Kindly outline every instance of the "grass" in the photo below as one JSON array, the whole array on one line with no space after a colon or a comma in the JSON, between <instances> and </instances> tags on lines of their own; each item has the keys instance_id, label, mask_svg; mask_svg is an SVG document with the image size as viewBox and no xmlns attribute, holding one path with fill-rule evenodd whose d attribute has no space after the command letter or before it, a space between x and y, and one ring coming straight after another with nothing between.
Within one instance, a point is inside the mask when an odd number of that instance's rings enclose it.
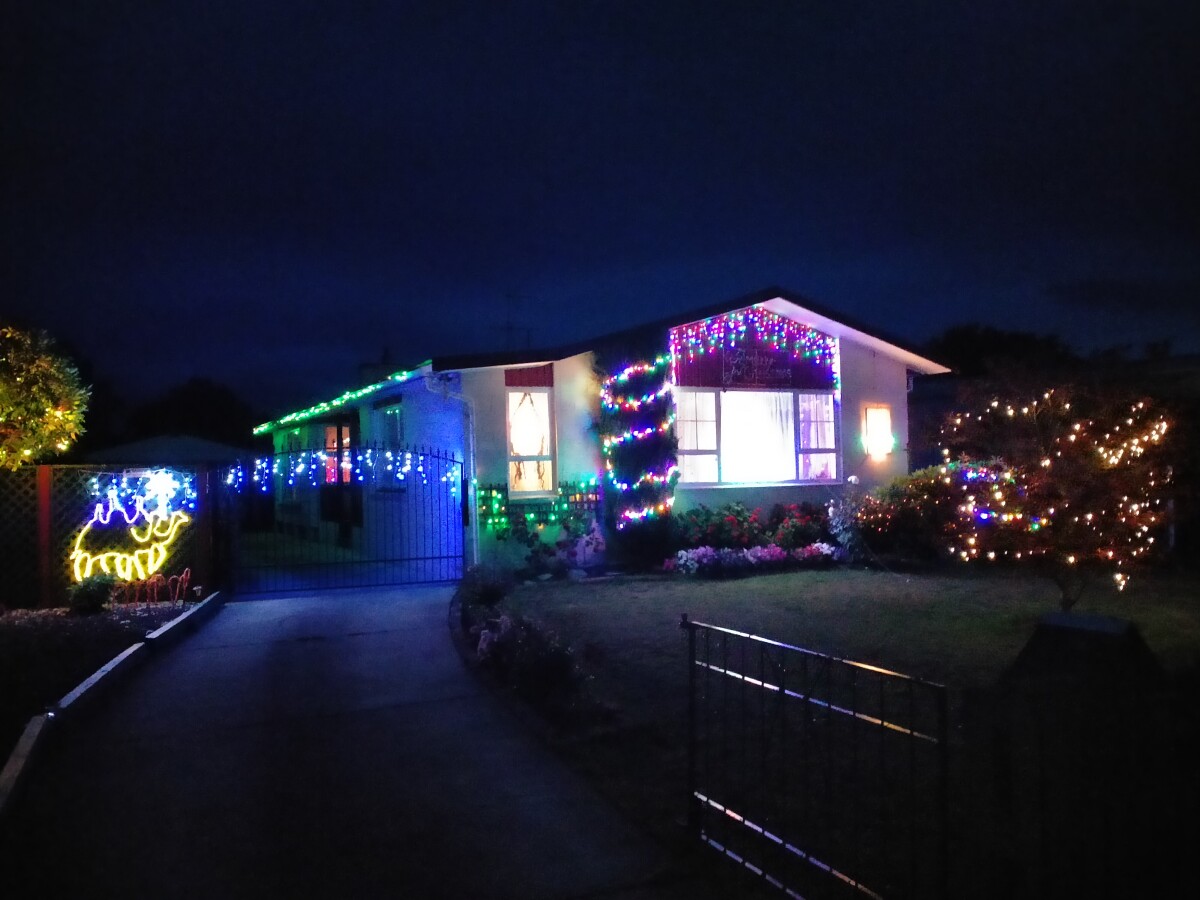
<instances>
[{"instance_id":1,"label":"grass","mask_svg":"<svg viewBox=\"0 0 1200 900\"><path fill-rule=\"evenodd\" d=\"M29 719L60 699L111 659L152 631L181 614L186 606L173 603L144 605L121 605L93 615L73 615L65 609L14 610L0 615L0 766L8 756Z\"/></svg>"},{"instance_id":2,"label":"grass","mask_svg":"<svg viewBox=\"0 0 1200 900\"><path fill-rule=\"evenodd\" d=\"M673 665L683 677L679 615L686 612L691 619L730 627L824 652L879 665L962 689L990 685L1026 643L1039 617L1056 609L1057 588L1044 579L988 574L904 575L864 570L830 570L769 575L729 581L705 581L658 576L632 577L576 583L553 582L522 585L506 601L512 610L545 622L554 629L604 655L620 654L618 671L600 673L620 694L640 696L636 683ZM1200 579L1192 575L1136 578L1122 594L1098 589L1076 607L1076 613L1122 617L1136 623L1153 652L1168 670L1177 671L1200 665Z\"/></svg>"},{"instance_id":3,"label":"grass","mask_svg":"<svg viewBox=\"0 0 1200 900\"><path fill-rule=\"evenodd\" d=\"M573 583L553 582L522 585L504 602L507 609L543 623L573 645L586 665L590 691L617 712L617 723L561 743L562 752L619 806L662 839L682 840L686 766L685 715L687 673L685 633L679 626L680 612L697 621L724 626L944 683L950 691L952 741L960 741L965 697L992 686L1029 638L1040 615L1057 610L1057 589L1046 580L972 569L948 574L902 575L879 571L839 570L797 572L726 581L706 581L662 576L624 577ZM1178 679L1193 679L1200 665L1200 578L1193 575L1146 576L1132 581L1123 594L1097 587L1075 608L1078 614L1097 614L1131 619L1166 670ZM952 783L971 779L960 771Z\"/></svg>"}]
</instances>

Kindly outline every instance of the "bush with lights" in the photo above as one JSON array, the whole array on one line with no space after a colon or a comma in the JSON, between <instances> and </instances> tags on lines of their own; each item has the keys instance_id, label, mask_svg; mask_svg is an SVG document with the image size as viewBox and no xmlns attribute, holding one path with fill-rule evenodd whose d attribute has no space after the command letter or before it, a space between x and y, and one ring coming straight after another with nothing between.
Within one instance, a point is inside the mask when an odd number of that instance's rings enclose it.
<instances>
[{"instance_id":1,"label":"bush with lights","mask_svg":"<svg viewBox=\"0 0 1200 900\"><path fill-rule=\"evenodd\" d=\"M918 521L932 540L940 540L943 554L968 562L985 561L1025 565L1053 579L1060 589L1060 606L1071 609L1094 574L1105 572L1119 589L1125 587L1131 567L1148 561L1161 546L1171 471L1167 458L1168 418L1154 402L1102 392L1089 393L1058 389L1021 401L993 400L979 411L951 414L941 431L944 465L924 470L868 501L860 514L865 533L896 539Z\"/></svg>"}]
</instances>

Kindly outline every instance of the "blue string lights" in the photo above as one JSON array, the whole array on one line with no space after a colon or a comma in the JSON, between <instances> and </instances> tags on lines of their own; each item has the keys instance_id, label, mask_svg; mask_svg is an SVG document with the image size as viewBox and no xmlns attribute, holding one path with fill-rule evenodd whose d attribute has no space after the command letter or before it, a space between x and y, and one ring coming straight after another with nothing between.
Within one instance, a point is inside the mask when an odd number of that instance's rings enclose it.
<instances>
[{"instance_id":1,"label":"blue string lights","mask_svg":"<svg viewBox=\"0 0 1200 900\"><path fill-rule=\"evenodd\" d=\"M449 485L450 496L457 497L461 489L462 467L459 462L451 462L440 475L436 474L441 467L433 465L427 453L416 451L362 449L330 453L325 451L294 451L256 459L249 471L240 462L226 471L225 484L239 492L250 489L269 494L275 488L290 487L316 487L327 484L342 483L370 484L381 488L402 486L410 481L428 485L432 478ZM341 473L350 473L344 479Z\"/></svg>"}]
</instances>

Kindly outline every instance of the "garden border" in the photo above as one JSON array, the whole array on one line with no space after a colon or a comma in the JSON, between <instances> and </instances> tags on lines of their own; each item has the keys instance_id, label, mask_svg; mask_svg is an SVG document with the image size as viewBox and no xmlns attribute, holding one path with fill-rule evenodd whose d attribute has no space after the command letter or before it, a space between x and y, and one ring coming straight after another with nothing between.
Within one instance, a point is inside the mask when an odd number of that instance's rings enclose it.
<instances>
[{"instance_id":1,"label":"garden border","mask_svg":"<svg viewBox=\"0 0 1200 900\"><path fill-rule=\"evenodd\" d=\"M152 653L170 648L221 609L226 601L222 592L217 591L180 615L147 635L144 640L131 645L83 681L43 713L31 718L0 773L0 822L4 819L28 771L36 761L39 748L45 745L48 735L52 734L84 704L115 683L118 673L131 671Z\"/></svg>"}]
</instances>

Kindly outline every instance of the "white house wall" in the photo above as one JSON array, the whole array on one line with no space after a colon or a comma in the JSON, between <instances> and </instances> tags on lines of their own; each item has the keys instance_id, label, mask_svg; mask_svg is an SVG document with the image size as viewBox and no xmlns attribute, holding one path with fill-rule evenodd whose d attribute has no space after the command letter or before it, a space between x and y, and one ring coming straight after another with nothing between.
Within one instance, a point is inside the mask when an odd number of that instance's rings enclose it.
<instances>
[{"instance_id":1,"label":"white house wall","mask_svg":"<svg viewBox=\"0 0 1200 900\"><path fill-rule=\"evenodd\" d=\"M554 362L555 398L558 439L559 481L579 481L598 476L602 469L599 447L599 439L593 424L599 408L600 380L595 373L592 353L585 353Z\"/></svg>"},{"instance_id":2,"label":"white house wall","mask_svg":"<svg viewBox=\"0 0 1200 900\"><path fill-rule=\"evenodd\" d=\"M880 352L846 340L841 340L842 415L841 424L843 482L850 476L858 476L861 489L867 490L883 485L908 472L908 370L903 362ZM884 460L876 462L869 459L863 445L863 415L867 405L885 405L890 407L895 448Z\"/></svg>"},{"instance_id":3,"label":"white house wall","mask_svg":"<svg viewBox=\"0 0 1200 900\"><path fill-rule=\"evenodd\" d=\"M555 477L556 482L590 479L601 471L599 442L592 425L599 401L599 380L593 371L592 354L585 353L554 362L553 412L556 444ZM471 399L475 418L475 476L481 484L507 484L508 448L506 413L507 406L504 368L465 370L462 374L463 392Z\"/></svg>"}]
</instances>

